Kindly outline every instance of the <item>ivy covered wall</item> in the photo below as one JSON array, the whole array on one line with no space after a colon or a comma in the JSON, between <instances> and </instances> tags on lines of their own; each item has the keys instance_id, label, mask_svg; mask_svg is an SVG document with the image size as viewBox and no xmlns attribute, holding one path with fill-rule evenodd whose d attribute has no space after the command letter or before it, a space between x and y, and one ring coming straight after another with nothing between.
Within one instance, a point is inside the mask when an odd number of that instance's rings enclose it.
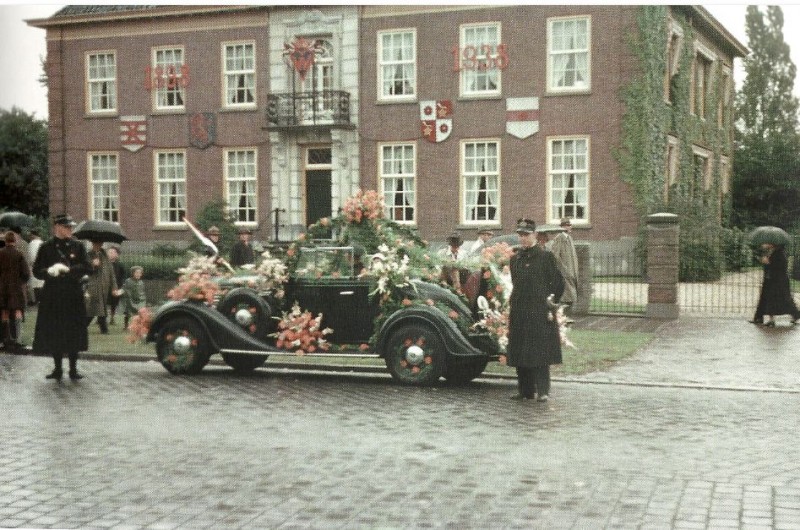
<instances>
[{"instance_id":1,"label":"ivy covered wall","mask_svg":"<svg viewBox=\"0 0 800 530\"><path fill-rule=\"evenodd\" d=\"M727 156L732 163L732 104L719 127L717 116L718 103L724 92L721 60L714 60L710 74L711 85L706 102L708 118L704 120L691 113L692 64L695 53L696 30L686 12L661 5L640 6L637 16L638 33L631 35L630 45L638 61L638 73L623 90L622 97L626 107L623 125L621 146L617 154L622 179L631 185L643 230L645 217L651 213L668 212L680 215L682 229L701 229L718 228L726 223L730 216L730 193L725 194L720 202L722 179L720 157ZM670 16L684 32L677 72L672 79L672 102L665 102L664 94ZM711 151L712 177L709 189L705 189L702 176L695 173L693 145ZM667 142L670 135L678 139L677 178L665 199L665 179L667 175Z\"/></svg>"}]
</instances>

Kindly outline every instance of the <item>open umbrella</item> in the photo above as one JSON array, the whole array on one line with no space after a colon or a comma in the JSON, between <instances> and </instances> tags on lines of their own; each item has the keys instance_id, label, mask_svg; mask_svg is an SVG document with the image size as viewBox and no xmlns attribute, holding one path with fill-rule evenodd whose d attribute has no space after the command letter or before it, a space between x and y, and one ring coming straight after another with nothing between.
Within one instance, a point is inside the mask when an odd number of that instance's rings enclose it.
<instances>
[{"instance_id":1,"label":"open umbrella","mask_svg":"<svg viewBox=\"0 0 800 530\"><path fill-rule=\"evenodd\" d=\"M119 224L114 222L102 220L85 220L78 224L73 231L73 236L79 239L86 239L94 241L120 243L128 239L124 234Z\"/></svg>"},{"instance_id":2,"label":"open umbrella","mask_svg":"<svg viewBox=\"0 0 800 530\"><path fill-rule=\"evenodd\" d=\"M19 229L33 225L33 219L28 215L18 211L8 211L0 214L0 227Z\"/></svg>"},{"instance_id":3,"label":"open umbrella","mask_svg":"<svg viewBox=\"0 0 800 530\"><path fill-rule=\"evenodd\" d=\"M779 227L773 226L760 226L751 231L748 236L750 243L754 246L759 246L762 244L768 243L776 245L785 245L790 242L790 238L789 234Z\"/></svg>"}]
</instances>

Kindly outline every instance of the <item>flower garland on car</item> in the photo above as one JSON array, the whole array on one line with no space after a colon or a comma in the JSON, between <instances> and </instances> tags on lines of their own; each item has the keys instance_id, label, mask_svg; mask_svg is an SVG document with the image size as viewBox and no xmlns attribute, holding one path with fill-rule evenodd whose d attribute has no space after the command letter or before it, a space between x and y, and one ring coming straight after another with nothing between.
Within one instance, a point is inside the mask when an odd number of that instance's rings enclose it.
<instances>
[{"instance_id":1,"label":"flower garland on car","mask_svg":"<svg viewBox=\"0 0 800 530\"><path fill-rule=\"evenodd\" d=\"M269 335L276 338L276 347L293 351L298 355L302 355L320 350L328 351L330 345L324 337L334 331L330 328L321 329L322 313L315 317L308 311L302 311L296 301L289 312L282 312L282 317L274 317L278 322L278 331Z\"/></svg>"},{"instance_id":2,"label":"flower garland on car","mask_svg":"<svg viewBox=\"0 0 800 530\"><path fill-rule=\"evenodd\" d=\"M386 243L379 246L377 253L372 255L369 263L362 274L371 276L377 279L377 288L372 294L378 294L384 302L387 299L400 288L412 285L409 276L409 265L410 259L408 255L404 254L400 257L400 249L396 248L390 248Z\"/></svg>"},{"instance_id":3,"label":"flower garland on car","mask_svg":"<svg viewBox=\"0 0 800 530\"><path fill-rule=\"evenodd\" d=\"M346 200L342 210L343 215L348 223L354 223L358 224L365 220L373 221L384 216L384 204L383 197L377 191L373 190L362 191L360 188L355 195Z\"/></svg>"},{"instance_id":4,"label":"flower garland on car","mask_svg":"<svg viewBox=\"0 0 800 530\"><path fill-rule=\"evenodd\" d=\"M185 300L201 301L213 305L214 298L220 289L218 284L211 279L220 275L213 257L194 256L187 266L177 270L180 274L178 284L167 293L168 298L178 301Z\"/></svg>"},{"instance_id":5,"label":"flower garland on car","mask_svg":"<svg viewBox=\"0 0 800 530\"><path fill-rule=\"evenodd\" d=\"M289 278L287 265L281 260L277 258L273 258L268 250L262 253L262 260L253 270L258 275L257 288L263 291L270 291L274 297L280 299L285 296L284 286Z\"/></svg>"},{"instance_id":6,"label":"flower garland on car","mask_svg":"<svg viewBox=\"0 0 800 530\"><path fill-rule=\"evenodd\" d=\"M152 323L153 315L152 311L146 307L141 307L131 320L127 329L129 333L127 337L128 342L132 344L140 341L144 342L149 332Z\"/></svg>"}]
</instances>

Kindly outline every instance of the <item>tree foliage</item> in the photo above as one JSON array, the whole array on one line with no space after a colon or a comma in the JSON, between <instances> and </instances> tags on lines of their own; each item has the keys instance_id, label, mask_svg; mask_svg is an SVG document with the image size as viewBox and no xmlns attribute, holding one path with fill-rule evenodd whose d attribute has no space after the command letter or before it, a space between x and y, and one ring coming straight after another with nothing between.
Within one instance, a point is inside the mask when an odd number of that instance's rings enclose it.
<instances>
[{"instance_id":1,"label":"tree foliage","mask_svg":"<svg viewBox=\"0 0 800 530\"><path fill-rule=\"evenodd\" d=\"M787 227L797 224L800 217L800 136L798 132L798 99L793 93L796 68L790 57L790 49L783 36L783 13L779 6L769 6L763 9L756 6L747 6L746 28L751 54L744 59L746 78L736 100L737 121L736 134L737 139L734 161L733 209L735 223L744 226L771 224Z\"/></svg>"},{"instance_id":2,"label":"tree foliage","mask_svg":"<svg viewBox=\"0 0 800 530\"><path fill-rule=\"evenodd\" d=\"M0 109L0 191L0 209L14 209L30 214L48 216L48 162L47 123L15 107L10 111Z\"/></svg>"}]
</instances>

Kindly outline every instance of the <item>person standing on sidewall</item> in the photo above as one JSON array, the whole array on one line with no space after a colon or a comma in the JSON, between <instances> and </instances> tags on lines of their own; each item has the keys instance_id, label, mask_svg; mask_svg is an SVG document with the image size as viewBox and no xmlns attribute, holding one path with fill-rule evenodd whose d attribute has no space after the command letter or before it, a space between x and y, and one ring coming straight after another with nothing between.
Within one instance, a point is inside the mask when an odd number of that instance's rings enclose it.
<instances>
[{"instance_id":1,"label":"person standing on sidewall","mask_svg":"<svg viewBox=\"0 0 800 530\"><path fill-rule=\"evenodd\" d=\"M763 243L761 247L763 254L760 259L763 265L763 278L759 302L752 323L759 324L770 327L775 327L774 315L791 314L791 324L795 326L800 318L800 312L792 297L788 273L788 261L783 245L776 245L769 243Z\"/></svg>"},{"instance_id":2,"label":"person standing on sidewall","mask_svg":"<svg viewBox=\"0 0 800 530\"><path fill-rule=\"evenodd\" d=\"M88 262L86 250L82 243L72 238L72 230L76 223L69 215L63 214L54 217L54 237L41 245L34 264L33 273L38 278L44 280L34 334L33 351L41 353L51 353L56 367L46 378L60 381L63 375L62 362L63 356L67 354L69 361L69 376L73 381L83 378L77 371L78 352L88 350L88 334L86 324L86 313L81 278L91 272L91 266Z\"/></svg>"},{"instance_id":3,"label":"person standing on sidewall","mask_svg":"<svg viewBox=\"0 0 800 530\"><path fill-rule=\"evenodd\" d=\"M561 219L560 225L565 231L557 234L553 239L551 243L550 250L556 259L556 263L565 281L565 290L561 298L560 303L565 304L569 307L577 301L578 283L578 261L573 240L570 234L572 226L570 219L565 217Z\"/></svg>"},{"instance_id":4,"label":"person standing on sidewall","mask_svg":"<svg viewBox=\"0 0 800 530\"><path fill-rule=\"evenodd\" d=\"M564 292L564 280L557 267L553 254L534 244L535 223L531 219L524 218L518 221L517 231L521 245L510 261L511 278L513 287L510 304L507 358L508 365L517 368L518 392L512 399L521 400L532 399L536 393L539 401L548 401L550 392L550 365L562 363L561 345L557 323L549 318L550 310L547 302L548 296L553 295L554 301L558 301Z\"/></svg>"}]
</instances>

